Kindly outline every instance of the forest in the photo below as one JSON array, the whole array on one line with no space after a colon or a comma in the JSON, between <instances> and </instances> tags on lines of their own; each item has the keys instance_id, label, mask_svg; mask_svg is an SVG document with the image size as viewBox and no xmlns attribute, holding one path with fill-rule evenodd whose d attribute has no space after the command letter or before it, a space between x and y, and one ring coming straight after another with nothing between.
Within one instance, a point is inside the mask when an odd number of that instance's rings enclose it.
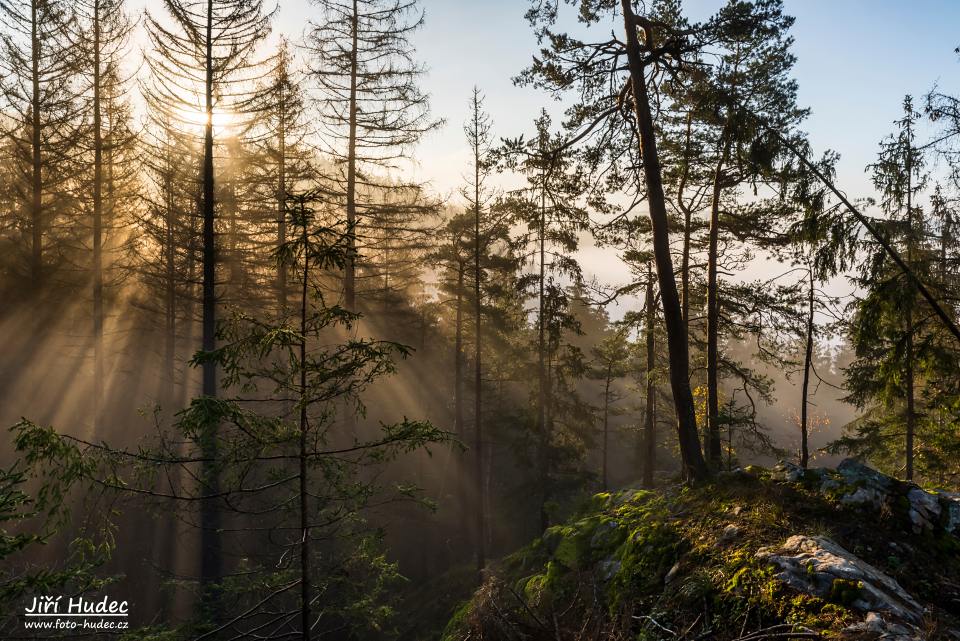
<instances>
[{"instance_id":1,"label":"forest","mask_svg":"<svg viewBox=\"0 0 960 641\"><path fill-rule=\"evenodd\" d=\"M816 114L829 120L832 102L860 104L870 160L851 183L843 136L813 138L800 67L793 0L283 0L0 0L0 639L105 638L152 641L270 639L505 641L852 639L899 641L960 639L960 97L944 77L917 93L906 77L885 128L872 129L875 96L831 95ZM430 74L469 60L510 81L452 96ZM467 8L485 21L459 25L444 57L428 46ZM902 41L877 44L891 58L923 36L904 32ZM960 42L949 42L938 55L956 75ZM503 14L521 25L531 44L512 42ZM537 113L527 120L517 95L536 96ZM457 153L427 155L440 139ZM480 31L490 50L473 49Z\"/></svg>"}]
</instances>

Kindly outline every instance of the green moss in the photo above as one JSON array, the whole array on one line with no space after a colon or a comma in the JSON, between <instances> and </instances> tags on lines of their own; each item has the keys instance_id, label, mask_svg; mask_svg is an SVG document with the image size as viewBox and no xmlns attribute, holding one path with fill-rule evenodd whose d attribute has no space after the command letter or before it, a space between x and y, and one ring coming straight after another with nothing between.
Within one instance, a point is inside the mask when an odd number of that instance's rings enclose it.
<instances>
[{"instance_id":1,"label":"green moss","mask_svg":"<svg viewBox=\"0 0 960 641\"><path fill-rule=\"evenodd\" d=\"M781 621L817 629L828 629L835 621L847 621L850 617L849 611L814 596L793 591L776 578L774 570L768 565L753 558L747 559L740 555L731 560L727 568L729 578L724 583L720 599L723 609L732 613L746 610L761 611Z\"/></svg>"},{"instance_id":2,"label":"green moss","mask_svg":"<svg viewBox=\"0 0 960 641\"><path fill-rule=\"evenodd\" d=\"M847 607L851 606L862 595L864 587L862 581L854 581L840 578L836 578L832 582L828 596L828 600L833 603Z\"/></svg>"},{"instance_id":3,"label":"green moss","mask_svg":"<svg viewBox=\"0 0 960 641\"><path fill-rule=\"evenodd\" d=\"M615 608L662 586L664 576L676 560L682 539L674 526L668 519L669 513L663 500L652 500L648 495L641 500L626 503L615 510L613 517L621 523L623 537L609 559L617 563L618 567L610 582L607 590L609 606Z\"/></svg>"},{"instance_id":4,"label":"green moss","mask_svg":"<svg viewBox=\"0 0 960 641\"><path fill-rule=\"evenodd\" d=\"M472 600L468 600L457 607L444 630L440 641L456 641L462 637L462 633L467 627L468 620L473 612L474 605Z\"/></svg>"},{"instance_id":5,"label":"green moss","mask_svg":"<svg viewBox=\"0 0 960 641\"><path fill-rule=\"evenodd\" d=\"M521 580L518 592L522 593L529 601L538 601L545 597L559 597L566 591L563 578L566 573L560 564L552 560L547 563L546 571Z\"/></svg>"},{"instance_id":6,"label":"green moss","mask_svg":"<svg viewBox=\"0 0 960 641\"><path fill-rule=\"evenodd\" d=\"M847 581L834 582L824 599L795 591L776 578L776 570L755 556L759 547L779 544L794 533L832 533L840 544L855 551L854 541L863 541L863 559L883 566L889 541L907 537L900 524L879 513L839 504L837 497L850 488L836 474L810 473L798 485L765 481L765 471L754 470L755 476L731 475L718 482L696 487L670 488L660 493L637 490L599 494L584 502L577 517L549 529L542 538L507 558L497 569L497 575L511 588L483 588L476 597L477 611L467 633L453 639L480 638L484 623L503 616L502 608L512 609L510 616L534 629L557 613L567 613L569 620L553 624L573 631L593 616L614 628L631 627L642 637L644 626L629 618L631 613L647 612L672 629L684 629L694 624L707 603L717 638L732 638L741 630L745 619L761 624L791 623L824 632L826 639L857 619L849 607L862 595L862 585ZM919 545L917 536L910 535L908 549L917 551L898 560L904 576L937 576L960 566L956 560L957 539L944 536ZM729 523L735 523L740 532L735 539L718 546L717 539ZM919 579L911 579L903 586L914 595L924 595ZM826 480L844 489L826 496L819 486ZM668 585L663 583L666 573L679 561L678 569ZM811 563L805 571L815 573Z\"/></svg>"},{"instance_id":7,"label":"green moss","mask_svg":"<svg viewBox=\"0 0 960 641\"><path fill-rule=\"evenodd\" d=\"M524 574L528 574L532 570L542 568L550 558L549 551L542 538L537 538L533 542L504 558L502 562L503 570L508 576L519 576Z\"/></svg>"}]
</instances>

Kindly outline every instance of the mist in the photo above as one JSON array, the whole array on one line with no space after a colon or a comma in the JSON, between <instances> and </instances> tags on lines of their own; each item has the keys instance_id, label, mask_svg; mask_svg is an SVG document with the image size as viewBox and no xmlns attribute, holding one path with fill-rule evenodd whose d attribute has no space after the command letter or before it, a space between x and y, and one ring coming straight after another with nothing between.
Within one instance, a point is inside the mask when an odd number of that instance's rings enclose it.
<instances>
[{"instance_id":1,"label":"mist","mask_svg":"<svg viewBox=\"0 0 960 641\"><path fill-rule=\"evenodd\" d=\"M958 350L957 98L932 86L925 96L904 96L857 181L873 185L873 199L848 197L836 182L839 155L813 145L795 71L794 21L781 1L728 3L693 24L684 2L584 3L579 17L534 1L523 22L538 46L497 72L541 108L527 123L479 84L463 96L437 95L416 43L450 38L434 31L418 0L315 0L294 30L263 0L166 0L141 12L123 0L13 0L0 6L0 424L6 427L0 463L0 632L2 638L283 639L454 639L472 611L465 604L503 590L503 579L576 530L582 514L630 500L658 501L785 473L808 480L850 457L917 488L957 489ZM511 593L532 619L544 602L524 589Z\"/></svg>"}]
</instances>

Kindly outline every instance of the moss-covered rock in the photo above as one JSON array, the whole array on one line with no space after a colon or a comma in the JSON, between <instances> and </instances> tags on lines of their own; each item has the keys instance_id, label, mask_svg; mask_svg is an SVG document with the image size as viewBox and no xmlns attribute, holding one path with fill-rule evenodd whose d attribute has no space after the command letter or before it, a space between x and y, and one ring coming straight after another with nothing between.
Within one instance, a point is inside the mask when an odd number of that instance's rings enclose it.
<instances>
[{"instance_id":1,"label":"moss-covered rock","mask_svg":"<svg viewBox=\"0 0 960 641\"><path fill-rule=\"evenodd\" d=\"M825 638L856 638L871 613L870 627L915 629L915 613L923 611L924 621L936 620L936 630L960 629L947 595L936 593L935 581L960 575L960 560L956 548L943 543L955 537L927 532L921 541L895 512L842 500L859 489L886 483L848 465L846 475L832 470L772 473L755 468L694 488L673 485L656 492L632 489L597 495L570 521L549 528L543 536L492 568L490 579L452 619L445 635L446 640L527 638L638 639L674 638L684 630L691 639L703 633L720 640L739 638L741 631L781 625L780 633L801 627L819 632ZM798 534L812 540L829 540L876 573L859 576L826 573L821 558L800 559L795 567L804 580L791 583L783 578L783 568L757 550L785 555L785 541ZM911 616L899 619L893 610L878 610L875 590L889 572L901 588ZM892 484L887 489L897 496L907 496L900 485Z\"/></svg>"}]
</instances>

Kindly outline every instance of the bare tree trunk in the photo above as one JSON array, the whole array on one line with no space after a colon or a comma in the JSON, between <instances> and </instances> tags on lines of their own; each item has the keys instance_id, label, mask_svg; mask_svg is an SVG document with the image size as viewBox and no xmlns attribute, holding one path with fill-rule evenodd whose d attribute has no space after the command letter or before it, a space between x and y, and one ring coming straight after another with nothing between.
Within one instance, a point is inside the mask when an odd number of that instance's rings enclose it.
<instances>
[{"instance_id":1,"label":"bare tree trunk","mask_svg":"<svg viewBox=\"0 0 960 641\"><path fill-rule=\"evenodd\" d=\"M612 377L612 365L608 365L605 380L603 418L603 435L602 458L602 474L601 491L606 491L608 488L608 466L609 424L609 409L610 389Z\"/></svg>"},{"instance_id":2,"label":"bare tree trunk","mask_svg":"<svg viewBox=\"0 0 960 641\"><path fill-rule=\"evenodd\" d=\"M357 0L353 0L352 30L351 37L351 64L349 110L349 125L347 161L347 188L346 199L349 253L345 270L344 294L345 308L350 311L355 311L356 299L355 277L356 221L356 159L357 117L357 92L359 9Z\"/></svg>"},{"instance_id":3,"label":"bare tree trunk","mask_svg":"<svg viewBox=\"0 0 960 641\"><path fill-rule=\"evenodd\" d=\"M31 172L31 230L32 234L31 277L35 288L43 279L42 238L44 223L42 197L41 116L40 73L39 66L41 57L37 8L38 3L34 1L31 5L31 88L32 92L31 121L31 149L32 155Z\"/></svg>"},{"instance_id":4,"label":"bare tree trunk","mask_svg":"<svg viewBox=\"0 0 960 641\"><path fill-rule=\"evenodd\" d=\"M176 318L175 257L174 235L175 213L173 196L172 163L168 162L166 167L167 171L164 181L163 192L165 212L164 249L165 282L164 286L165 304L163 384L162 389L162 407L169 413L175 404ZM167 514L158 532L161 566L175 573L176 557L177 519L171 514ZM169 620L176 600L176 587L172 586L167 590L161 591L161 600L160 604L161 620Z\"/></svg>"},{"instance_id":5,"label":"bare tree trunk","mask_svg":"<svg viewBox=\"0 0 960 641\"><path fill-rule=\"evenodd\" d=\"M653 280L653 266L648 262L645 302L646 312L646 391L645 424L643 443L643 464L642 468L643 476L642 482L644 487L651 488L654 482L655 450L656 446L655 433L655 388L654 381L655 359L655 314Z\"/></svg>"},{"instance_id":6,"label":"bare tree trunk","mask_svg":"<svg viewBox=\"0 0 960 641\"><path fill-rule=\"evenodd\" d=\"M279 247L283 247L286 243L287 230L286 225L286 139L286 106L283 82L279 86L279 107L280 115L278 131L278 179L277 200L278 234L277 242ZM283 313L287 303L287 265L282 261L278 261L277 272L277 297L279 313Z\"/></svg>"},{"instance_id":7,"label":"bare tree trunk","mask_svg":"<svg viewBox=\"0 0 960 641\"><path fill-rule=\"evenodd\" d=\"M678 438L685 476L691 480L703 480L709 475L699 443L693 397L689 381L688 344L670 252L668 221L662 182L662 176L656 144L654 124L650 108L640 47L636 31L638 21L633 11L630 0L621 0L627 43L627 51L635 115L639 132L640 151L642 156L653 239L653 245L667 335L671 383L678 420Z\"/></svg>"},{"instance_id":8,"label":"bare tree trunk","mask_svg":"<svg viewBox=\"0 0 960 641\"><path fill-rule=\"evenodd\" d=\"M905 384L907 388L907 422L906 462L904 475L908 481L913 481L913 441L916 428L916 416L914 404L913 349L913 309L914 301L911 300L906 309L906 328L907 332L906 351L904 357L906 361ZM913 134L909 119L907 125L907 234L907 264L913 267L913 243L914 239L913 218L913 183L912 148Z\"/></svg>"},{"instance_id":9,"label":"bare tree trunk","mask_svg":"<svg viewBox=\"0 0 960 641\"><path fill-rule=\"evenodd\" d=\"M307 408L306 346L309 264L307 222L306 216L303 221L301 241L304 247L304 263L300 307L300 372L299 463L299 502L301 537L300 555L301 575L300 579L301 597L301 621L303 641L309 641L310 637L311 616L310 599L311 588L310 577L310 532L308 508L307 447L307 431L308 427Z\"/></svg>"},{"instance_id":10,"label":"bare tree trunk","mask_svg":"<svg viewBox=\"0 0 960 641\"><path fill-rule=\"evenodd\" d=\"M950 211L946 211L941 234L940 245L940 267L941 279L945 287L948 273L947 251L948 247L951 243L951 236L953 223L952 219L952 215Z\"/></svg>"},{"instance_id":11,"label":"bare tree trunk","mask_svg":"<svg viewBox=\"0 0 960 641\"><path fill-rule=\"evenodd\" d=\"M537 408L538 436L540 441L538 449L538 469L541 496L539 509L540 529L542 532L548 527L549 519L546 509L549 492L548 448L549 444L547 421L548 387L546 370L545 299L545 241L546 228L545 194L541 190L540 215L538 229L539 274L538 291L538 402Z\"/></svg>"},{"instance_id":12,"label":"bare tree trunk","mask_svg":"<svg viewBox=\"0 0 960 641\"><path fill-rule=\"evenodd\" d=\"M806 334L806 339L802 388L801 419L801 441L800 464L802 468L806 469L809 462L808 433L809 433L808 422L809 387L813 350L814 328L814 283L813 270L811 265L809 272L808 311Z\"/></svg>"},{"instance_id":13,"label":"bare tree trunk","mask_svg":"<svg viewBox=\"0 0 960 641\"><path fill-rule=\"evenodd\" d=\"M209 353L215 349L216 314L215 279L214 178L212 112L213 108L213 75L212 44L213 0L207 0L206 44L205 114L202 189L203 244L202 253L202 350ZM222 576L222 565L219 509L211 497L202 501L201 514L201 582L205 589L204 594L210 615L215 622L220 618L219 590L216 585ZM217 396L216 363L208 359L202 365L202 395L213 398ZM204 495L211 496L219 493L219 481L214 463L206 463L202 479ZM204 435L203 454L208 461L215 461L217 455L216 426L209 426L208 433Z\"/></svg>"},{"instance_id":14,"label":"bare tree trunk","mask_svg":"<svg viewBox=\"0 0 960 641\"><path fill-rule=\"evenodd\" d=\"M102 80L100 65L101 28L100 4L98 0L93 3L93 119L94 153L93 216L93 327L94 338L93 433L96 434L101 421L103 389L103 287L102 256L102 214L103 150L101 108L101 84Z\"/></svg>"},{"instance_id":15,"label":"bare tree trunk","mask_svg":"<svg viewBox=\"0 0 960 641\"><path fill-rule=\"evenodd\" d=\"M481 253L481 221L480 166L479 147L475 148L474 167L475 171L474 190L474 275L475 352L475 417L474 440L475 487L477 500L475 518L476 556L478 578L482 582L485 565L485 515L483 475L483 434L482 411L482 326ZM479 132L474 132L477 134L475 139L479 141ZM478 121L474 118L475 126Z\"/></svg>"},{"instance_id":16,"label":"bare tree trunk","mask_svg":"<svg viewBox=\"0 0 960 641\"><path fill-rule=\"evenodd\" d=\"M175 219L174 204L172 196L172 176L168 174L164 182L165 223L164 238L165 286L164 377L164 395L163 404L172 405L174 398L176 335L176 305L175 260L176 252L174 244L174 231ZM172 170L172 166L168 165L168 169Z\"/></svg>"},{"instance_id":17,"label":"bare tree trunk","mask_svg":"<svg viewBox=\"0 0 960 641\"><path fill-rule=\"evenodd\" d=\"M692 213L690 207L682 200L689 173L689 160L691 153L692 112L687 115L686 128L686 151L682 173L677 189L677 203L683 214L684 220L681 271L681 312L685 330L689 336L690 278L690 262L692 225Z\"/></svg>"},{"instance_id":18,"label":"bare tree trunk","mask_svg":"<svg viewBox=\"0 0 960 641\"><path fill-rule=\"evenodd\" d=\"M914 473L914 451L915 429L915 386L913 360L913 333L914 327L912 310L909 306L905 312L906 316L906 370L905 374L906 396L906 446L905 479L912 482Z\"/></svg>"},{"instance_id":19,"label":"bare tree trunk","mask_svg":"<svg viewBox=\"0 0 960 641\"><path fill-rule=\"evenodd\" d=\"M467 437L464 419L464 364L463 341L463 305L466 263L458 262L456 305L455 338L454 368L455 378L454 384L455 396L454 412L455 432L458 438L466 443ZM459 497L461 524L461 540L468 541L470 531L468 517L469 493L465 474L457 473L457 482Z\"/></svg>"},{"instance_id":20,"label":"bare tree trunk","mask_svg":"<svg viewBox=\"0 0 960 641\"><path fill-rule=\"evenodd\" d=\"M910 300L905 311L906 339L905 361L906 409L905 478L909 481L913 481L914 469L915 405L915 386L913 360L914 356L913 335L914 328L913 315L914 300ZM913 267L914 223L912 203L912 132L908 119L906 161L907 186L906 193L907 223L907 264Z\"/></svg>"},{"instance_id":21,"label":"bare tree trunk","mask_svg":"<svg viewBox=\"0 0 960 641\"><path fill-rule=\"evenodd\" d=\"M719 418L719 319L718 265L719 212L723 182L722 175L729 145L725 144L723 153L715 169L712 194L708 249L707 290L708 306L707 313L707 428L704 435L704 451L707 461L719 467L721 461L721 440Z\"/></svg>"}]
</instances>

